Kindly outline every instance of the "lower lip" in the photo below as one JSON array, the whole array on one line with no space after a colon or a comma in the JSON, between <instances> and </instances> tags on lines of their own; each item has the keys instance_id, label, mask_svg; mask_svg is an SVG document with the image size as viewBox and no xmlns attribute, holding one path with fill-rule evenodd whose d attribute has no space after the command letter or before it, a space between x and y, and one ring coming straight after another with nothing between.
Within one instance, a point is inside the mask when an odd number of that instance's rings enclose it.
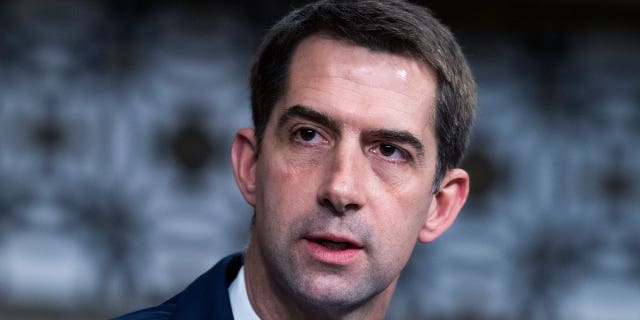
<instances>
[{"instance_id":1,"label":"lower lip","mask_svg":"<svg viewBox=\"0 0 640 320\"><path fill-rule=\"evenodd\" d=\"M306 240L309 250L312 256L316 259L320 261L328 264L339 265L346 265L354 261L358 254L363 250L360 248L351 248L343 250L332 250L312 241Z\"/></svg>"}]
</instances>

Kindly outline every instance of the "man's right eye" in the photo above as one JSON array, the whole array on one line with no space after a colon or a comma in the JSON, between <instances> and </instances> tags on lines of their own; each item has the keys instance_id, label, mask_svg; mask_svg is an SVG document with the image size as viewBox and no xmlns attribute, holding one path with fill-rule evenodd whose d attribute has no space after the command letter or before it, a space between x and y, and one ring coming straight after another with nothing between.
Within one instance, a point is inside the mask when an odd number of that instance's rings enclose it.
<instances>
[{"instance_id":1,"label":"man's right eye","mask_svg":"<svg viewBox=\"0 0 640 320\"><path fill-rule=\"evenodd\" d=\"M303 141L307 141L308 142L313 140L318 134L315 130L307 128L302 128L298 130L298 135Z\"/></svg>"},{"instance_id":2,"label":"man's right eye","mask_svg":"<svg viewBox=\"0 0 640 320\"><path fill-rule=\"evenodd\" d=\"M307 145L318 145L323 144L327 142L323 136L315 129L307 127L301 127L293 131L292 136L292 141Z\"/></svg>"}]
</instances>

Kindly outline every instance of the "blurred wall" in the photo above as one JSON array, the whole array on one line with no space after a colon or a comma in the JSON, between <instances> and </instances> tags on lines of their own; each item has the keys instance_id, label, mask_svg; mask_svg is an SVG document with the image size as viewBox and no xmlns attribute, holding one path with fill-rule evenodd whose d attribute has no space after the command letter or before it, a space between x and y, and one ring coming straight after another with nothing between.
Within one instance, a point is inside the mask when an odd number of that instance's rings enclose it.
<instances>
[{"instance_id":1,"label":"blurred wall","mask_svg":"<svg viewBox=\"0 0 640 320\"><path fill-rule=\"evenodd\" d=\"M250 125L247 77L251 57L267 27L285 12L304 1L235 2L233 6L203 1L27 1L0 2L0 318L5 319L74 319L103 318L166 300L228 253L244 249L248 239L251 210L235 189L229 161L229 148L236 128ZM472 195L456 225L436 243L418 246L400 281L388 319L636 319L640 311L640 235L640 186L636 179L640 172L640 53L640 6L632 2L591 0L541 3L486 1L481 4L452 4L442 0L425 3L457 34L477 78L480 92L480 110L471 148L463 166L472 174Z\"/></svg>"}]
</instances>

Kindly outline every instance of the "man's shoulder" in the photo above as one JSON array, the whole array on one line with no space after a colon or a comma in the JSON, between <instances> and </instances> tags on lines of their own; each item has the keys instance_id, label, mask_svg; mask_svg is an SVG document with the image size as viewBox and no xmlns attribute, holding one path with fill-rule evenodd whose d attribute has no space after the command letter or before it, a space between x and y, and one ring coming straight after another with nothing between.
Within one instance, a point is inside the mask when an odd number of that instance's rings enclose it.
<instances>
[{"instance_id":1,"label":"man's shoulder","mask_svg":"<svg viewBox=\"0 0 640 320\"><path fill-rule=\"evenodd\" d=\"M175 319L175 312L176 306L175 301L171 301L177 299L179 295L166 302L157 306L144 309L133 312L113 319L114 320L164 320Z\"/></svg>"},{"instance_id":2,"label":"man's shoulder","mask_svg":"<svg viewBox=\"0 0 640 320\"><path fill-rule=\"evenodd\" d=\"M206 272L200 276L194 281L184 290L169 300L157 306L133 312L114 319L114 320L181 319L198 319L215 317L217 319L233 319L231 309L227 288L236 276L243 263L243 256L239 252L228 256L223 259Z\"/></svg>"}]
</instances>

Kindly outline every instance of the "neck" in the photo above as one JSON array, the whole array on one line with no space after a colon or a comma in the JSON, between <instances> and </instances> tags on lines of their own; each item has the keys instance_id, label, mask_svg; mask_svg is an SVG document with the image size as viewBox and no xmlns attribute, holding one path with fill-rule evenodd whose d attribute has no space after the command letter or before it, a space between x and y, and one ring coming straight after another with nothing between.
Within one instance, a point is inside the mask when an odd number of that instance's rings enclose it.
<instances>
[{"instance_id":1,"label":"neck","mask_svg":"<svg viewBox=\"0 0 640 320\"><path fill-rule=\"evenodd\" d=\"M392 282L385 290L368 300L346 308L336 308L320 305L314 305L302 300L286 288L279 284L273 273L268 271L260 250L252 240L245 255L245 280L249 299L253 308L260 318L264 320L280 319L384 319L387 310L396 285L397 279Z\"/></svg>"}]
</instances>

